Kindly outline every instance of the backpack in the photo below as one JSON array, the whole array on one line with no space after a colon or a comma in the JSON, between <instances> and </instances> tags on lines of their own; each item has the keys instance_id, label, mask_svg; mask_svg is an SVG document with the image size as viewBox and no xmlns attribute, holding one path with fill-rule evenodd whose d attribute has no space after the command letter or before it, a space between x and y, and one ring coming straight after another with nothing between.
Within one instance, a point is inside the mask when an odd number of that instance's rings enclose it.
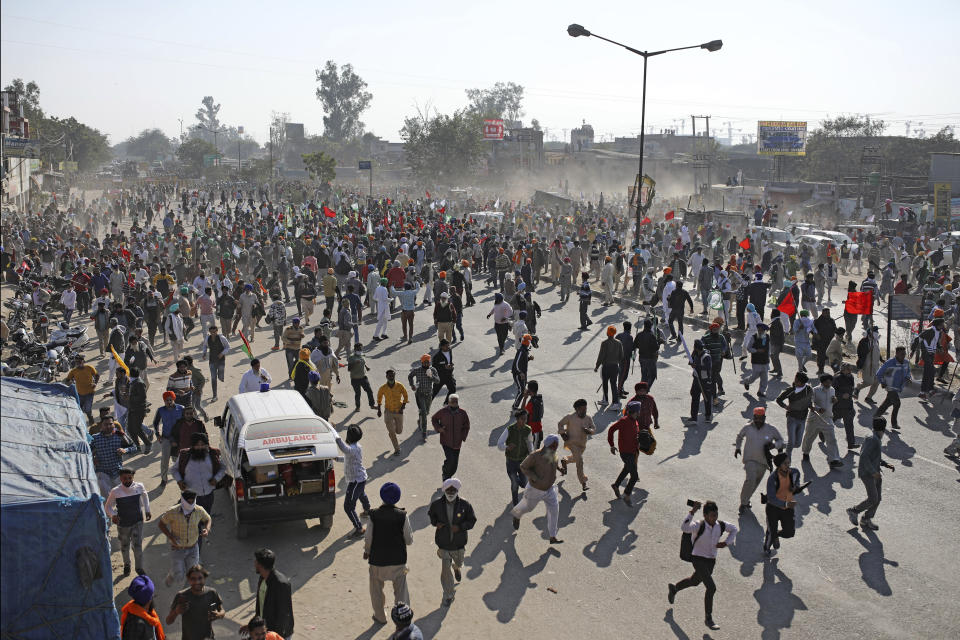
<instances>
[{"instance_id":1,"label":"backpack","mask_svg":"<svg viewBox=\"0 0 960 640\"><path fill-rule=\"evenodd\" d=\"M544 402L541 394L534 395L531 400L532 406L532 415L530 418L530 422L541 422L544 416Z\"/></svg>"},{"instance_id":2,"label":"backpack","mask_svg":"<svg viewBox=\"0 0 960 640\"><path fill-rule=\"evenodd\" d=\"M656 441L655 439L649 430L644 428L639 430L637 438L639 451L647 455L652 455L656 448Z\"/></svg>"},{"instance_id":3,"label":"backpack","mask_svg":"<svg viewBox=\"0 0 960 640\"><path fill-rule=\"evenodd\" d=\"M693 562L693 551L694 539L691 533L685 532L681 535L680 552L680 559L686 562ZM705 521L701 521L697 534L697 539L703 534L705 527ZM720 520L721 536L725 533L725 522L721 521Z\"/></svg>"}]
</instances>

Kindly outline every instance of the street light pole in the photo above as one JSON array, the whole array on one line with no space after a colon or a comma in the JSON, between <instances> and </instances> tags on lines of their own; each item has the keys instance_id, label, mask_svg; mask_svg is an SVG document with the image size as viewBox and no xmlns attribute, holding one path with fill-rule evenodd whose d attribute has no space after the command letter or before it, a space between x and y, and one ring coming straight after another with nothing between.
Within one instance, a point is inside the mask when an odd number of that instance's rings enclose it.
<instances>
[{"instance_id":1,"label":"street light pole","mask_svg":"<svg viewBox=\"0 0 960 640\"><path fill-rule=\"evenodd\" d=\"M578 24L572 24L567 27L567 32L571 37L592 36L619 46L635 54L643 57L644 61L642 87L641 127L640 140L639 165L639 182L636 195L637 199L634 242L634 246L639 246L640 240L640 229L643 210L641 204L641 194L643 183L643 169L645 134L645 108L647 64L648 58L670 52L696 48L705 49L710 52L718 51L722 46L722 40L716 40L701 44L656 51L641 51L634 48L593 33Z\"/></svg>"}]
</instances>

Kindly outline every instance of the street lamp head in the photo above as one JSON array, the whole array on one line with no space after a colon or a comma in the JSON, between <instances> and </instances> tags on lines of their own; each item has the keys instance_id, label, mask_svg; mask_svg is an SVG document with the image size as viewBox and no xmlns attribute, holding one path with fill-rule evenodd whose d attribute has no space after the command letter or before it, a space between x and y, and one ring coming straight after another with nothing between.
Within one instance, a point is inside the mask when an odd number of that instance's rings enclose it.
<instances>
[{"instance_id":1,"label":"street lamp head","mask_svg":"<svg viewBox=\"0 0 960 640\"><path fill-rule=\"evenodd\" d=\"M723 43L722 40L715 40L701 45L701 49L705 49L710 52L714 52L722 48Z\"/></svg>"},{"instance_id":2,"label":"street lamp head","mask_svg":"<svg viewBox=\"0 0 960 640\"><path fill-rule=\"evenodd\" d=\"M586 36L590 36L592 34L579 24L570 24L567 29L567 33L572 37Z\"/></svg>"}]
</instances>

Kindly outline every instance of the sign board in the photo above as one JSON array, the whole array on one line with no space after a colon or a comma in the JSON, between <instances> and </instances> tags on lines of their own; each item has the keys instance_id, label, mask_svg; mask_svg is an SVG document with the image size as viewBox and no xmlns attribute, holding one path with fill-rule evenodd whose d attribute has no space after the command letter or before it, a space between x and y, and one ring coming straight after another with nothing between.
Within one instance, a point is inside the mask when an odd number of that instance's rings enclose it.
<instances>
[{"instance_id":1,"label":"sign board","mask_svg":"<svg viewBox=\"0 0 960 640\"><path fill-rule=\"evenodd\" d=\"M934 183L934 201L935 221L938 223L949 223L951 216L951 199L952 183Z\"/></svg>"},{"instance_id":2,"label":"sign board","mask_svg":"<svg viewBox=\"0 0 960 640\"><path fill-rule=\"evenodd\" d=\"M244 127L242 126L238 126L237 131L238 131L238 135L243 135L244 133Z\"/></svg>"},{"instance_id":3,"label":"sign board","mask_svg":"<svg viewBox=\"0 0 960 640\"><path fill-rule=\"evenodd\" d=\"M74 173L78 172L78 161L59 161L59 168L61 172L68 173Z\"/></svg>"},{"instance_id":4,"label":"sign board","mask_svg":"<svg viewBox=\"0 0 960 640\"><path fill-rule=\"evenodd\" d=\"M358 162L358 169L361 170L372 170L372 161L364 161L362 160Z\"/></svg>"},{"instance_id":5,"label":"sign board","mask_svg":"<svg viewBox=\"0 0 960 640\"><path fill-rule=\"evenodd\" d=\"M205 154L203 157L203 167L210 167L214 166L218 164L219 154Z\"/></svg>"},{"instance_id":6,"label":"sign board","mask_svg":"<svg viewBox=\"0 0 960 640\"><path fill-rule=\"evenodd\" d=\"M483 138L486 140L502 140L504 135L504 123L502 119L485 119L483 125Z\"/></svg>"},{"instance_id":7,"label":"sign board","mask_svg":"<svg viewBox=\"0 0 960 640\"><path fill-rule=\"evenodd\" d=\"M640 203L641 207L647 207L649 204L649 198L651 190L655 187L655 181L649 175L644 175L640 189L640 195L641 199ZM638 175L635 180L634 186L628 187L628 198L629 206L636 207L635 192L636 194L637 185L640 181L640 176Z\"/></svg>"},{"instance_id":8,"label":"sign board","mask_svg":"<svg viewBox=\"0 0 960 640\"><path fill-rule=\"evenodd\" d=\"M805 156L805 150L807 131L807 123L792 121L758 121L758 155L783 156Z\"/></svg>"},{"instance_id":9,"label":"sign board","mask_svg":"<svg viewBox=\"0 0 960 640\"><path fill-rule=\"evenodd\" d=\"M890 320L919 320L922 316L922 295L895 294L890 296L889 317Z\"/></svg>"},{"instance_id":10,"label":"sign board","mask_svg":"<svg viewBox=\"0 0 960 640\"><path fill-rule=\"evenodd\" d=\"M35 140L27 138L8 137L4 137L3 142L3 155L7 157L24 157L28 158L39 157L39 149Z\"/></svg>"}]
</instances>

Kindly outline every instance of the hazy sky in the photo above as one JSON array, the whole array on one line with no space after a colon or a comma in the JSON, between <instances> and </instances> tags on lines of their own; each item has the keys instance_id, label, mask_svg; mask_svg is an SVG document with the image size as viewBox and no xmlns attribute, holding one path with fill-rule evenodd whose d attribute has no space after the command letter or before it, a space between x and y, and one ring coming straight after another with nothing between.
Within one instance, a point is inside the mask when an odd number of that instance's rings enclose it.
<instances>
[{"instance_id":1,"label":"hazy sky","mask_svg":"<svg viewBox=\"0 0 960 640\"><path fill-rule=\"evenodd\" d=\"M327 60L351 64L369 85L374 100L363 117L367 130L397 142L404 117L427 105L447 113L466 104L464 89L510 80L526 86L525 122L537 117L550 138L566 136L585 119L601 137L639 133L642 58L595 38L570 38L564 29L572 22L639 49L657 50L723 39L723 49L713 54L697 48L649 59L647 126L690 130L690 114L711 115L711 127L725 137L729 122L734 134L755 132L757 119L817 120L842 113L870 113L889 122L888 133L903 134L907 120L930 135L949 123L960 130L960 48L957 43L960 6L958 0L758 2L593 2L546 1L482 2L307 2L141 2L5 0L0 11L0 82L18 77L39 82L44 111L55 116L71 115L109 134L113 144L147 127L159 127L172 137L192 122L203 95L212 95L222 106L220 117L225 124L242 125L261 142L266 138L271 111L283 111L315 133L322 133L322 112L315 96L315 70Z\"/></svg>"}]
</instances>

